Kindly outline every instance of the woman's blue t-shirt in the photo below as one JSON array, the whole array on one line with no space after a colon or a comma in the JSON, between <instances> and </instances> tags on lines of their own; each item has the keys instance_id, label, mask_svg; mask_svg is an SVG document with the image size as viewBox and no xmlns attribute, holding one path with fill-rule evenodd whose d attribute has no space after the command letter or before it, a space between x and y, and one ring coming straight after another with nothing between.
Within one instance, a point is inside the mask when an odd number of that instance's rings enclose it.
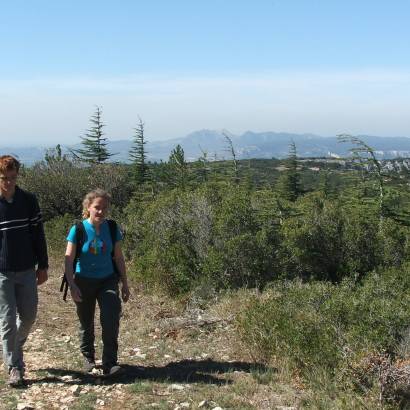
<instances>
[{"instance_id":1,"label":"woman's blue t-shirt","mask_svg":"<svg viewBox=\"0 0 410 410\"><path fill-rule=\"evenodd\" d=\"M82 249L79 260L76 264L76 268L75 271L77 275L92 278L103 278L111 275L114 271L111 255L113 247L108 222L105 220L100 226L100 233L97 235L95 228L87 219L82 221L86 233ZM66 240L76 244L76 229L75 225L70 230ZM122 235L117 226L117 241L122 239Z\"/></svg>"}]
</instances>

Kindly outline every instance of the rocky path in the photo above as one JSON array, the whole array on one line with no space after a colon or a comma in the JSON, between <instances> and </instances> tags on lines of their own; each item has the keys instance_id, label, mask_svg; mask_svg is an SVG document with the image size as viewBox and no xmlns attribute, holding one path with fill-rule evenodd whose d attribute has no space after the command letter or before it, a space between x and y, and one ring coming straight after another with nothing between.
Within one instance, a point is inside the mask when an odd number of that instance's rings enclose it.
<instances>
[{"instance_id":1,"label":"rocky path","mask_svg":"<svg viewBox=\"0 0 410 410\"><path fill-rule=\"evenodd\" d=\"M74 306L70 300L64 304L58 291L59 279L56 275L40 288L40 302L38 319L27 342L25 352L27 387L19 389L8 388L4 374L0 376L0 409L174 409L293 409L297 408L298 395L295 389L279 382L280 377L274 370L255 365L238 341L234 323L236 302L232 299L218 300L206 309L199 308L197 303L187 302L184 306L164 297L147 295L134 287L132 299L124 306L120 338L120 361L126 372L113 380L82 374L77 335L77 325ZM100 330L97 325L97 352L100 352Z\"/></svg>"}]
</instances>

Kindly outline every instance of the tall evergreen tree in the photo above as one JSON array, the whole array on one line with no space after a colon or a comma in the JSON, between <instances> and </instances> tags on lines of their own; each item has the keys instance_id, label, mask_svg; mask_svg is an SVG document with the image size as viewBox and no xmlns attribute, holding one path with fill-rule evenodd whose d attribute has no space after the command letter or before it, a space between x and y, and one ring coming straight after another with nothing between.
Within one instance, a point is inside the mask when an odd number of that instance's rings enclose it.
<instances>
[{"instance_id":1,"label":"tall evergreen tree","mask_svg":"<svg viewBox=\"0 0 410 410\"><path fill-rule=\"evenodd\" d=\"M171 173L170 178L173 185L183 188L185 188L188 180L188 168L185 159L184 151L182 147L178 144L171 152L169 159L169 165Z\"/></svg>"},{"instance_id":2,"label":"tall evergreen tree","mask_svg":"<svg viewBox=\"0 0 410 410\"><path fill-rule=\"evenodd\" d=\"M107 138L104 137L103 128L105 125L102 121L102 112L101 108L97 106L96 108L96 112L91 116L90 121L92 125L86 132L85 136L81 137L83 149L72 150L75 157L89 164L101 164L107 161L112 155L108 152L107 145Z\"/></svg>"},{"instance_id":3,"label":"tall evergreen tree","mask_svg":"<svg viewBox=\"0 0 410 410\"><path fill-rule=\"evenodd\" d=\"M144 132L144 124L140 118L137 126L135 129L135 133L133 137L133 142L129 154L132 163L133 169L132 173L134 182L138 185L143 185L148 179L148 171L149 171L146 157L147 153L145 148L146 142Z\"/></svg>"},{"instance_id":4,"label":"tall evergreen tree","mask_svg":"<svg viewBox=\"0 0 410 410\"><path fill-rule=\"evenodd\" d=\"M278 183L279 189L280 194L286 199L290 201L294 201L302 194L300 175L298 170L297 153L295 142L291 141L289 148L289 153L285 163L286 170L285 170L279 179Z\"/></svg>"},{"instance_id":5,"label":"tall evergreen tree","mask_svg":"<svg viewBox=\"0 0 410 410\"><path fill-rule=\"evenodd\" d=\"M210 164L207 151L205 151L200 147L199 147L202 153L195 165L196 165L197 174L199 183L200 182L207 182L209 178L210 170Z\"/></svg>"}]
</instances>

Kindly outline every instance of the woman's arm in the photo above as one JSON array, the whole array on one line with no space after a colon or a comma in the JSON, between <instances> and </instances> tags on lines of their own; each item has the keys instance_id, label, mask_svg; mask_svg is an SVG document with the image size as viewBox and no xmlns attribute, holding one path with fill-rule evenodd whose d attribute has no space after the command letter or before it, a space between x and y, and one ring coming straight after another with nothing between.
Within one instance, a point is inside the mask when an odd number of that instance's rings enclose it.
<instances>
[{"instance_id":1,"label":"woman's arm","mask_svg":"<svg viewBox=\"0 0 410 410\"><path fill-rule=\"evenodd\" d=\"M128 282L126 273L126 269L125 262L121 247L121 243L122 242L118 241L115 243L114 252L114 261L115 263L120 276L120 280L122 283L122 287L121 292L123 302L127 302L130 296L130 291L128 286Z\"/></svg>"},{"instance_id":2,"label":"woman's arm","mask_svg":"<svg viewBox=\"0 0 410 410\"><path fill-rule=\"evenodd\" d=\"M72 243L73 242L68 241L65 256L65 274L67 281L68 285L70 288L72 298L76 302L81 302L81 292L77 286L74 282L74 278L73 265L76 253L76 244Z\"/></svg>"}]
</instances>

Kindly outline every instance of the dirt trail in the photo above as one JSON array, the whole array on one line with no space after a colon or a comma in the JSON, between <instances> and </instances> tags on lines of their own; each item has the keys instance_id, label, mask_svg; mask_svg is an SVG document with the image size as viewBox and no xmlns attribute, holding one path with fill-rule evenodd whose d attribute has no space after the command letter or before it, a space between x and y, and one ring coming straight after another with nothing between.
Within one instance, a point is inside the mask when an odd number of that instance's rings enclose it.
<instances>
[{"instance_id":1,"label":"dirt trail","mask_svg":"<svg viewBox=\"0 0 410 410\"><path fill-rule=\"evenodd\" d=\"M78 346L77 324L74 306L70 299L64 304L58 291L59 279L57 274L52 275L48 282L39 288L40 301L38 318L25 347L27 388L13 389L6 386L4 373L0 377L0 409L175 409L199 408L208 409L291 409L297 407L297 394L288 386L279 384L275 370L254 365L238 343L234 325L234 315L225 301L217 301L205 311L192 304L184 308L170 300L159 296L145 294L133 287L132 298L124 307L121 323L119 360L126 373L114 379L104 379L87 375L81 372L81 359ZM100 330L97 324L97 357L100 352Z\"/></svg>"}]
</instances>

